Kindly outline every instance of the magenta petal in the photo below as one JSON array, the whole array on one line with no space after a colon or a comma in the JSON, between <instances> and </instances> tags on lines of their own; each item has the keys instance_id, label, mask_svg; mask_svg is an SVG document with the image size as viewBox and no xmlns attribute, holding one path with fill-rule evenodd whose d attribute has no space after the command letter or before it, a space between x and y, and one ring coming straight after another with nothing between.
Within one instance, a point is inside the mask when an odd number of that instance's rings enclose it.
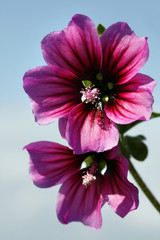
<instances>
[{"instance_id":1,"label":"magenta petal","mask_svg":"<svg viewBox=\"0 0 160 240\"><path fill-rule=\"evenodd\" d=\"M73 108L68 118L66 133L66 140L67 138L69 144L73 149L75 154L79 154L87 152L95 151L96 152L102 152L112 148L118 144L119 135L115 123L114 123L106 117L105 112L100 110L94 109L90 109L88 105L84 103L80 103L80 104Z\"/></svg>"},{"instance_id":2,"label":"magenta petal","mask_svg":"<svg viewBox=\"0 0 160 240\"><path fill-rule=\"evenodd\" d=\"M38 67L33 69L26 72L23 79L24 81L24 89L31 99L33 112L35 116L36 120L39 124L47 124L52 122L58 118L67 116L70 111L80 100L80 91L82 84L80 80L72 73L66 70L56 67L46 66Z\"/></svg>"},{"instance_id":3,"label":"magenta petal","mask_svg":"<svg viewBox=\"0 0 160 240\"><path fill-rule=\"evenodd\" d=\"M103 69L105 74L109 78L113 79L114 82L123 83L127 81L135 75L143 66L146 62L148 58L149 54L147 39L142 37L142 38L137 37L127 24L123 22L119 22L110 26L103 34L101 38L102 47L103 55Z\"/></svg>"},{"instance_id":4,"label":"magenta petal","mask_svg":"<svg viewBox=\"0 0 160 240\"><path fill-rule=\"evenodd\" d=\"M125 84L121 85L122 93L123 91L126 92L137 92L140 88L143 92L143 90L152 93L154 88L156 84L156 81L152 78L147 75L139 73L137 74L131 79L130 80L130 81Z\"/></svg>"},{"instance_id":5,"label":"magenta petal","mask_svg":"<svg viewBox=\"0 0 160 240\"><path fill-rule=\"evenodd\" d=\"M131 183L127 180L127 174L129 165L128 160L124 157L120 155L118 155L115 159L109 160L107 166L107 171L104 175L103 186L104 186L103 191L103 195L104 199L107 199L107 201L110 206L119 216L124 217L131 211L137 208L139 203L138 196L138 189Z\"/></svg>"},{"instance_id":6,"label":"magenta petal","mask_svg":"<svg viewBox=\"0 0 160 240\"><path fill-rule=\"evenodd\" d=\"M42 142L37 142L29 144L25 148L28 152L30 156L30 174L31 178L36 186L43 188L50 187L52 186L63 182L80 169L81 164L83 156L82 157L73 155L73 151L67 147L61 145L57 143L45 141L40 141Z\"/></svg>"},{"instance_id":7,"label":"magenta petal","mask_svg":"<svg viewBox=\"0 0 160 240\"><path fill-rule=\"evenodd\" d=\"M136 74L131 80L124 84L120 86L116 99L114 103L109 105L105 105L105 111L107 116L113 121L120 124L127 124L137 120L149 120L150 117L152 112L153 97L152 94L153 89L156 83L153 79L146 75L140 74Z\"/></svg>"},{"instance_id":8,"label":"magenta petal","mask_svg":"<svg viewBox=\"0 0 160 240\"><path fill-rule=\"evenodd\" d=\"M59 66L69 70L79 76L92 70L97 71L100 69L102 60L101 45L100 41L95 24L87 16L76 14L78 15L74 15L68 26L64 30L57 32L53 32L46 36L41 42L43 55L47 63L55 66Z\"/></svg>"},{"instance_id":9,"label":"magenta petal","mask_svg":"<svg viewBox=\"0 0 160 240\"><path fill-rule=\"evenodd\" d=\"M101 205L102 201L101 197L102 185L101 177L98 177L95 182L94 180L87 188L82 184L82 176L84 172L83 169L82 171L77 173L69 178L66 182L64 182L59 191L59 193L57 201L57 215L60 222L64 224L68 224L70 222L75 221L79 221L86 225L91 227L95 229L100 229L102 224L101 211Z\"/></svg>"}]
</instances>

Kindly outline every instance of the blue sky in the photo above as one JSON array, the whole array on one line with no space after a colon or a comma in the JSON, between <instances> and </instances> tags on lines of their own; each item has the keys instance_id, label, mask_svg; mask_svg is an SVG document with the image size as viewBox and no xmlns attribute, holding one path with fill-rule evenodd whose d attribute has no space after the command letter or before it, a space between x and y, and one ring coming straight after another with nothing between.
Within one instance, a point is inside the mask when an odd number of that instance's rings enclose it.
<instances>
[{"instance_id":1,"label":"blue sky","mask_svg":"<svg viewBox=\"0 0 160 240\"><path fill-rule=\"evenodd\" d=\"M102 0L95 1L91 0L71 1L60 0L56 1L52 0L41 1L33 0L24 1L16 0L12 1L4 0L0 0L0 6L1 12L0 16L1 42L0 46L1 60L1 87L0 91L1 99L0 103L1 113L1 150L0 173L1 191L0 206L1 210L0 225L0 239L7 240L45 239L49 240L53 238L59 240L76 238L78 240L83 238L98 239L110 238L111 239L123 238L125 240L140 239L144 238L148 240L152 239L157 240L160 234L159 221L159 215L140 190L140 204L139 208L122 219L113 212L107 204L102 208L103 226L100 231L95 231L83 226L81 223L72 223L66 226L60 224L57 219L55 211L56 199L59 186L48 189L39 189L34 186L29 178L28 171L28 156L26 152L21 149L30 142L44 140L55 141L66 144L61 138L57 129L57 122L47 126L40 126L34 122L34 118L31 111L30 102L22 87L22 82L23 74L28 70L37 66L45 65L41 52L40 43L43 37L50 32L63 29L68 23L74 14L79 13L89 16L97 26L100 22L106 27L118 21L126 21L138 36L147 36L150 50L150 56L148 61L141 71L142 72L152 77L158 82L154 92L155 102L153 107L154 111L160 112L160 69L159 65L160 53L160 2L157 0L112 1ZM131 131L131 135L142 134L146 135L149 148L149 155L147 160L143 163L133 161L138 170L155 195L160 201L159 174L159 157L160 153L159 142L160 129L159 126L159 118L142 124ZM135 182L129 174L130 181Z\"/></svg>"}]
</instances>

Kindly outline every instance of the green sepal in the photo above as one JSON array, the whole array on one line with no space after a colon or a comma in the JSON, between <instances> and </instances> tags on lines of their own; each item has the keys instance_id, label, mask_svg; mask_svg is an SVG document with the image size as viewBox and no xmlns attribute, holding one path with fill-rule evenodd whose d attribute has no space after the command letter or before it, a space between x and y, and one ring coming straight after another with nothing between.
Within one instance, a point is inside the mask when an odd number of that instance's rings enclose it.
<instances>
[{"instance_id":1,"label":"green sepal","mask_svg":"<svg viewBox=\"0 0 160 240\"><path fill-rule=\"evenodd\" d=\"M101 37L103 33L106 29L102 24L99 24L97 27L97 29L99 37Z\"/></svg>"},{"instance_id":2,"label":"green sepal","mask_svg":"<svg viewBox=\"0 0 160 240\"><path fill-rule=\"evenodd\" d=\"M146 145L143 141L145 140L145 137L143 135L139 135L134 137L129 136L125 136L125 142L127 149L132 156L137 160L140 161L144 161L146 158L148 154L148 149Z\"/></svg>"}]
</instances>

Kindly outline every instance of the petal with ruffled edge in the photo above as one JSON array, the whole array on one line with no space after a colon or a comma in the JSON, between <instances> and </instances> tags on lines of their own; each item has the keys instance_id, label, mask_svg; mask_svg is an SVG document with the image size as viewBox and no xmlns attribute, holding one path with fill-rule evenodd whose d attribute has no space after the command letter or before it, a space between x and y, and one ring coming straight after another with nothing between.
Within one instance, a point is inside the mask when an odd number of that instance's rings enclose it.
<instances>
[{"instance_id":1,"label":"petal with ruffled edge","mask_svg":"<svg viewBox=\"0 0 160 240\"><path fill-rule=\"evenodd\" d=\"M153 97L152 94L153 89L156 84L156 83L153 79L146 75L142 74L136 74L131 80L124 84L117 86L118 87L117 94L113 103L105 105L105 111L107 116L113 121L119 124L127 124L137 120L149 120L150 117L152 112Z\"/></svg>"},{"instance_id":2,"label":"petal with ruffled edge","mask_svg":"<svg viewBox=\"0 0 160 240\"><path fill-rule=\"evenodd\" d=\"M82 183L82 177L84 174L84 170L81 170L81 171L72 176L65 182L64 182L59 191L59 193L57 201L57 215L60 222L64 224L68 224L70 222L75 221L79 221L88 226L89 226L94 229L100 229L102 224L101 209L101 200L102 184L102 180L101 176L98 176L95 181L94 181L86 188Z\"/></svg>"},{"instance_id":3,"label":"petal with ruffled edge","mask_svg":"<svg viewBox=\"0 0 160 240\"><path fill-rule=\"evenodd\" d=\"M107 170L105 174L104 173L103 184L103 195L104 201L107 201L110 206L119 216L124 217L131 211L137 208L139 203L138 196L138 189L131 183L127 180L127 176L129 165L128 160L124 157L121 155L117 155L114 159L110 160L107 161Z\"/></svg>"},{"instance_id":4,"label":"petal with ruffled edge","mask_svg":"<svg viewBox=\"0 0 160 240\"><path fill-rule=\"evenodd\" d=\"M70 146L72 147L75 154L82 154L82 153L95 151L96 152L102 152L112 148L118 144L119 134L116 126L114 122L113 122L107 118L105 112L101 110L90 108L87 104L83 103L79 104L73 108L69 115L67 123L66 132L66 138Z\"/></svg>"},{"instance_id":5,"label":"petal with ruffled edge","mask_svg":"<svg viewBox=\"0 0 160 240\"><path fill-rule=\"evenodd\" d=\"M141 69L148 59L149 53L147 41L147 38L142 37L142 38L137 37L127 24L128 23L122 22L117 22L109 27L102 35L101 40L103 56L103 68L104 74L108 81L120 84L126 82L130 79Z\"/></svg>"},{"instance_id":6,"label":"petal with ruffled edge","mask_svg":"<svg viewBox=\"0 0 160 240\"><path fill-rule=\"evenodd\" d=\"M67 147L59 144L57 143L45 141L42 141L38 142L32 143L24 147L28 152L30 156L30 174L31 178L36 186L43 188L51 187L52 186L63 182L76 172L80 170L80 167L83 160L83 156L84 155L80 156L73 155L73 151Z\"/></svg>"},{"instance_id":7,"label":"petal with ruffled edge","mask_svg":"<svg viewBox=\"0 0 160 240\"><path fill-rule=\"evenodd\" d=\"M92 71L97 72L100 70L102 59L102 53L100 40L97 31L95 24L91 20L91 19L83 15L77 14L73 16L73 17L68 26L64 30L57 32L53 32L46 36L41 42L42 50L44 58L48 64L59 66L72 72L82 77L91 72Z\"/></svg>"},{"instance_id":8,"label":"petal with ruffled edge","mask_svg":"<svg viewBox=\"0 0 160 240\"><path fill-rule=\"evenodd\" d=\"M24 83L24 89L31 99L33 112L35 116L36 121L40 124L47 124L52 122L58 118L67 116L70 111L76 104L80 102L80 91L82 87L82 84L79 78L74 74L64 69L58 67L46 66L38 67L30 70L26 72L23 79Z\"/></svg>"}]
</instances>

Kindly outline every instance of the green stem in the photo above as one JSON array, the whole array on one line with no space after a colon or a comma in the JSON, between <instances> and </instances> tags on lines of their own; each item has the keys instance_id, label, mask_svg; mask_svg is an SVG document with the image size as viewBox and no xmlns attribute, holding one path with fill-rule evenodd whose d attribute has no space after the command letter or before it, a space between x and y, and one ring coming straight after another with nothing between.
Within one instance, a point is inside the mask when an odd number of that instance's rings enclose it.
<instances>
[{"instance_id":1,"label":"green stem","mask_svg":"<svg viewBox=\"0 0 160 240\"><path fill-rule=\"evenodd\" d=\"M159 203L152 193L146 185L142 179L133 165L129 159L130 166L129 169L133 177L141 188L141 189L144 193L146 196L157 210L160 214L160 205Z\"/></svg>"},{"instance_id":2,"label":"green stem","mask_svg":"<svg viewBox=\"0 0 160 240\"><path fill-rule=\"evenodd\" d=\"M129 169L133 177L140 187L141 189L149 200L157 210L160 214L160 205L159 203L152 193L146 185L142 179L133 165L130 159L130 154L126 146L127 146L123 134L120 134L120 138L119 142L120 150L121 154L125 156L128 160L130 164L130 165Z\"/></svg>"}]
</instances>

